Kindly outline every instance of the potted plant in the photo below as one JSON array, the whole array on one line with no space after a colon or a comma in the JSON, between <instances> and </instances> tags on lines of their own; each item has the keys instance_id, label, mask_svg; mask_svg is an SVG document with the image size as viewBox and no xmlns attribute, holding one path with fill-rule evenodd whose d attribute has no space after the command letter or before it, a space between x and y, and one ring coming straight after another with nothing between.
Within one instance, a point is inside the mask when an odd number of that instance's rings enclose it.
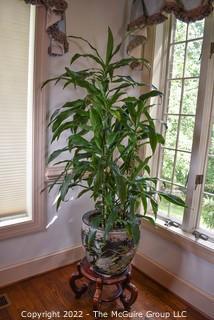
<instances>
[{"instance_id":1,"label":"potted plant","mask_svg":"<svg viewBox=\"0 0 214 320\"><path fill-rule=\"evenodd\" d=\"M157 177L150 177L150 170L149 161L156 149L158 143L164 144L164 137L156 131L154 122L150 115L150 98L161 94L158 90L153 90L139 96L131 96L126 93L129 88L145 85L136 81L129 75L122 75L120 69L131 64L141 63L148 68L148 62L143 59L137 59L133 57L119 59L115 58L121 47L121 43L115 46L112 33L109 28L105 59L100 55L96 48L86 40L80 37L72 37L88 43L90 53L83 54L77 53L72 57L69 68L65 67L65 72L57 77L46 81L44 85L50 81L63 82L65 87L70 86L83 88L85 93L78 99L69 101L53 113L50 120L50 124L53 136L52 142L58 139L62 133L67 132L67 139L63 148L55 150L49 157L49 162L64 164L64 171L50 187L57 184L58 188L56 206L57 210L61 202L66 200L69 191L77 186L82 188L78 195L80 198L84 193L89 192L94 202L95 210L85 213L82 220L82 241L86 251L86 256L96 272L107 275L120 274L125 270L133 258L140 238L140 220L147 220L153 223L153 218L147 215L148 210L152 211L155 218L158 210L158 198L163 197L176 205L184 206L184 202L178 197L157 190ZM73 71L72 66L79 58L90 59L96 63L96 67ZM145 145L150 145L151 154L144 158L140 158L139 151ZM66 152L66 160L56 162L57 157ZM139 207L142 202L143 213L139 213Z\"/></svg>"}]
</instances>

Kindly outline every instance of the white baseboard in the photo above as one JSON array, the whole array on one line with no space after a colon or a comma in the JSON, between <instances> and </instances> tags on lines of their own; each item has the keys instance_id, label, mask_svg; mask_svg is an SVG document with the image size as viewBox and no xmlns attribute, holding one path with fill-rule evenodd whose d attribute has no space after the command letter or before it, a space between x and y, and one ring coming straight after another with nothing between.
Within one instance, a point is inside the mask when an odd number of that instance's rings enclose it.
<instances>
[{"instance_id":1,"label":"white baseboard","mask_svg":"<svg viewBox=\"0 0 214 320\"><path fill-rule=\"evenodd\" d=\"M69 248L47 255L37 258L26 261L22 263L8 266L0 269L0 287L2 287L24 279L46 272L55 269L75 262L79 260L83 257L83 248L80 246L78 246L73 248Z\"/></svg>"},{"instance_id":2,"label":"white baseboard","mask_svg":"<svg viewBox=\"0 0 214 320\"><path fill-rule=\"evenodd\" d=\"M151 259L147 256L143 254L138 252L134 258L133 265L140 271L144 273L178 296L183 300L184 300L191 305L200 312L211 319L214 319L214 300L212 296L196 287L195 287L190 283L186 281L174 274L170 272L161 265Z\"/></svg>"}]
</instances>

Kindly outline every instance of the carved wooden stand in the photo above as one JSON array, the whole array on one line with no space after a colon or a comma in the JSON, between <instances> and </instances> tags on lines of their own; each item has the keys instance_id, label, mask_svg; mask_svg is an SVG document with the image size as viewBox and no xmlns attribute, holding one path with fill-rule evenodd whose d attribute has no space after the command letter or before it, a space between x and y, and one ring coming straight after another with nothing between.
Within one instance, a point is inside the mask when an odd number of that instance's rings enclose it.
<instances>
[{"instance_id":1,"label":"carved wooden stand","mask_svg":"<svg viewBox=\"0 0 214 320\"><path fill-rule=\"evenodd\" d=\"M100 308L102 302L111 302L118 298L120 299L125 309L129 311L134 302L136 301L138 293L137 289L131 282L131 265L122 274L115 276L103 276L93 271L91 266L85 257L81 262L77 264L77 268L78 272L72 274L70 281L70 285L77 299L81 297L83 293L84 293L88 290L90 295L93 297L93 310L97 312ZM113 285L117 287L116 292L109 298L104 299L102 296L104 286L111 286ZM84 277L89 281L88 285L84 284L79 287L77 286L76 281ZM94 285L95 289L91 290Z\"/></svg>"}]
</instances>

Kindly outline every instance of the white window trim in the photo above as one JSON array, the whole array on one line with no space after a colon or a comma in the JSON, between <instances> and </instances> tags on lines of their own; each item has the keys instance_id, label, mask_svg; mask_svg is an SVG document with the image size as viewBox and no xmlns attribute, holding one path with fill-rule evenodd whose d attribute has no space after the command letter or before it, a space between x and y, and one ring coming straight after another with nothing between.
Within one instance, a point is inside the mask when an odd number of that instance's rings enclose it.
<instances>
[{"instance_id":1,"label":"white window trim","mask_svg":"<svg viewBox=\"0 0 214 320\"><path fill-rule=\"evenodd\" d=\"M150 231L156 233L166 239L175 242L175 243L199 256L204 258L210 262L214 263L214 259L213 255L214 245L213 241L196 240L192 233L193 230L197 230L206 234L211 237L214 237L208 232L198 228L200 216L196 210L196 208L200 208L200 192L204 186L199 184L195 191L195 176L198 174L204 174L205 170L204 165L206 162L205 157L208 145L208 142L204 144L204 131L200 138L200 145L202 152L200 150L200 157L198 157L200 164L197 164L197 171L194 166L189 174L193 178L188 181L187 187L190 194L188 201L189 207L185 211L183 221L182 228L169 227L165 226L165 219L157 218L156 222L157 226L155 227L144 221L143 226ZM199 93L198 93L200 101L204 101L204 105L209 105L210 108L203 108L202 103L200 105L200 111L197 116L196 121L197 121L196 126L201 126L206 124L206 129L208 133L209 127L206 122L211 116L211 107L213 111L212 117L214 117L214 95L213 91L214 85L214 79L213 75L214 71L214 55L210 60L210 46L211 42L214 42L214 33L212 32L214 29L214 16L213 14L206 19L207 31L207 35L204 42L203 49L203 54L206 58L206 64L203 64L199 86ZM155 38L154 59L152 67L153 73L152 83L163 92L166 85L166 81L169 40L170 18L163 24L156 26ZM159 176L158 165L161 156L158 149L153 158L151 175ZM156 119L162 119L163 108L158 107L157 112L152 114ZM159 98L154 101L158 104L164 105L166 97L163 100ZM161 131L161 125L160 121L156 121L157 130ZM196 157L199 148L195 148L193 157ZM189 214L193 211L194 209L194 214ZM190 195L192 191L193 196Z\"/></svg>"},{"instance_id":2,"label":"white window trim","mask_svg":"<svg viewBox=\"0 0 214 320\"><path fill-rule=\"evenodd\" d=\"M214 57L210 57L210 48L211 42L214 42L214 35L212 31L214 30L214 20L213 15L206 19L205 26L205 34L202 51L202 55L204 59L203 65L201 70L198 95L198 103L195 122L195 128L193 136L193 140L198 141L198 145L193 144L191 159L196 159L194 165L190 166L189 177L187 187L187 202L188 208L184 211L183 227L182 225L184 231L191 232L197 228L197 221L199 221L199 216L198 212L200 207L200 196L202 189L202 185L198 185L197 188L195 183L196 175L200 174L204 175L204 164L206 160L206 156L208 145L208 141L205 137L209 136L210 125L206 125L210 122L213 104L213 98L214 76ZM201 133L199 138L198 135L199 131Z\"/></svg>"},{"instance_id":3,"label":"white window trim","mask_svg":"<svg viewBox=\"0 0 214 320\"><path fill-rule=\"evenodd\" d=\"M34 81L33 104L33 150L32 154L33 162L32 187L32 216L27 218L19 217L12 219L10 223L4 226L2 222L0 229L0 239L4 239L40 231L45 229L46 221L46 192L42 192L45 186L45 169L46 165L45 161L46 139L46 96L45 89L41 90L41 84L47 77L46 66L47 68L47 49L48 43L47 36L45 29L46 12L43 6L36 7L35 45L34 70Z\"/></svg>"}]
</instances>

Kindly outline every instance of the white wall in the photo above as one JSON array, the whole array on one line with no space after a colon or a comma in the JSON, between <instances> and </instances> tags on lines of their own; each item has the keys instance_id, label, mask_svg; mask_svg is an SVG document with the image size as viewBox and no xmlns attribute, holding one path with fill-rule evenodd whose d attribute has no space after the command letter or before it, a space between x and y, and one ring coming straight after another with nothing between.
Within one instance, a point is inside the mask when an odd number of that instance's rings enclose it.
<instances>
[{"instance_id":1,"label":"white wall","mask_svg":"<svg viewBox=\"0 0 214 320\"><path fill-rule=\"evenodd\" d=\"M21 237L14 238L0 242L0 269L12 264L18 264L28 260L55 252L63 249L72 247L80 244L80 235L81 215L88 210L94 207L86 196L69 204L63 204L59 214L59 218L47 231ZM103 52L104 48L105 38L108 26L110 26L117 39L121 39L124 34L127 8L127 0L92 0L88 1L82 0L70 0L67 15L67 33L84 37L91 41L99 49ZM64 72L64 66L69 64L71 54L75 53L77 49L82 49L82 44L79 48L72 42L70 46L70 53L62 57L53 57L49 58L48 77ZM74 90L63 90L58 86L50 88L49 99L50 110L55 109L64 102L74 97ZM49 222L55 214L55 208L52 206L54 195L48 196L48 207L47 211L48 217Z\"/></svg>"},{"instance_id":2,"label":"white wall","mask_svg":"<svg viewBox=\"0 0 214 320\"><path fill-rule=\"evenodd\" d=\"M140 252L162 266L171 273L187 282L191 285L209 294L214 296L214 273L213 264L192 253L181 248L178 244L174 243L162 238L158 235L153 233L146 229L142 229L142 234L141 241L139 247L139 252Z\"/></svg>"}]
</instances>

